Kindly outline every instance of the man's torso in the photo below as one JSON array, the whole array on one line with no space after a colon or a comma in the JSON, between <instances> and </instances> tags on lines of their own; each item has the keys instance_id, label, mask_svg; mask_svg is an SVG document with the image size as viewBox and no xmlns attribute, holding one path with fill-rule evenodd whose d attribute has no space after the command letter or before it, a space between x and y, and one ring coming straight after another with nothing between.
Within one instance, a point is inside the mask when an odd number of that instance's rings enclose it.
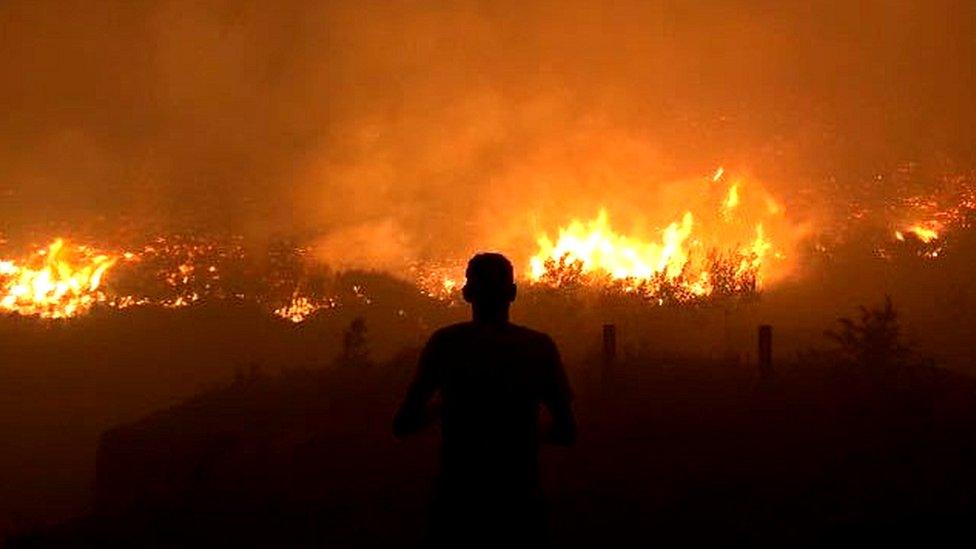
<instances>
[{"instance_id":1,"label":"man's torso","mask_svg":"<svg viewBox=\"0 0 976 549\"><path fill-rule=\"evenodd\" d=\"M443 473L461 482L516 487L534 487L537 481L538 419L539 404L547 390L551 390L553 362L558 360L551 340L544 334L512 324L491 324L461 323L442 329L433 337L431 358L437 371L442 399L442 431L444 440Z\"/></svg>"}]
</instances>

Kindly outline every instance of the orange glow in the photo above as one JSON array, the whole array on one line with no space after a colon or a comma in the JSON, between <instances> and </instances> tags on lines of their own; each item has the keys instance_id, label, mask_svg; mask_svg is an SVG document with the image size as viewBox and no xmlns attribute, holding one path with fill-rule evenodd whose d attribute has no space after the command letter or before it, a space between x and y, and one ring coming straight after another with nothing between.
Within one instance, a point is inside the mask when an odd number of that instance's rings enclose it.
<instances>
[{"instance_id":1,"label":"orange glow","mask_svg":"<svg viewBox=\"0 0 976 549\"><path fill-rule=\"evenodd\" d=\"M721 214L727 218L730 216L740 203L740 199L738 189L738 183L734 183L728 190L725 200L723 201Z\"/></svg>"},{"instance_id":2,"label":"orange glow","mask_svg":"<svg viewBox=\"0 0 976 549\"><path fill-rule=\"evenodd\" d=\"M411 269L413 281L423 295L447 303L453 302L458 299L465 277L463 263L459 259L457 263L443 263L432 262L421 265L416 265Z\"/></svg>"},{"instance_id":3,"label":"orange glow","mask_svg":"<svg viewBox=\"0 0 976 549\"><path fill-rule=\"evenodd\" d=\"M894 238L899 241L904 242L908 239L908 235L912 235L916 239L926 244L930 243L940 238L940 232L936 223L916 223L899 230L894 230Z\"/></svg>"},{"instance_id":4,"label":"orange glow","mask_svg":"<svg viewBox=\"0 0 976 549\"><path fill-rule=\"evenodd\" d=\"M448 278L442 279L442 287L445 294L451 294L457 287L457 283L454 279Z\"/></svg>"},{"instance_id":5,"label":"orange glow","mask_svg":"<svg viewBox=\"0 0 976 549\"><path fill-rule=\"evenodd\" d=\"M928 243L939 238L939 234L936 230L920 225L913 225L907 229L907 231L913 233L924 243Z\"/></svg>"},{"instance_id":6,"label":"orange glow","mask_svg":"<svg viewBox=\"0 0 976 549\"><path fill-rule=\"evenodd\" d=\"M763 224L759 223L756 227L755 238L749 248L749 253L744 254L738 272L742 273L746 272L750 269L757 269L761 267L764 258L772 247L772 245L766 238L764 233Z\"/></svg>"},{"instance_id":7,"label":"orange glow","mask_svg":"<svg viewBox=\"0 0 976 549\"><path fill-rule=\"evenodd\" d=\"M22 315L37 316L44 318L69 318L87 311L96 303L105 301L106 297L100 288L104 275L116 262L118 258L93 252L85 246L68 247L63 239L56 239L46 248L38 251L22 262L7 260L0 262L0 282L2 290L0 307L5 311Z\"/></svg>"},{"instance_id":8,"label":"orange glow","mask_svg":"<svg viewBox=\"0 0 976 549\"><path fill-rule=\"evenodd\" d=\"M764 193L753 193L751 204L744 202L741 181L736 181L729 186L710 212L694 213L688 210L649 239L620 233L611 226L610 215L603 209L591 220L573 219L559 230L556 239L542 233L537 239L538 250L529 260L528 277L531 282L556 287L579 282L607 284L663 302L665 293L670 300L685 301L717 294L735 294L756 292L773 264L786 257L774 245L763 222L782 215L782 206ZM713 184L723 176L721 169L711 179Z\"/></svg>"},{"instance_id":9,"label":"orange glow","mask_svg":"<svg viewBox=\"0 0 976 549\"><path fill-rule=\"evenodd\" d=\"M610 226L607 212L601 209L597 218L584 222L574 219L567 228L561 229L558 240L555 244L545 235L538 239L539 251L530 261L530 277L537 281L546 273L546 259L561 260L580 263L584 272L603 271L616 280L632 278L648 279L658 273L665 273L671 278L678 276L687 260L687 253L684 244L693 230L693 215L686 212L680 223L675 221L662 231L660 242L646 242L615 233Z\"/></svg>"},{"instance_id":10,"label":"orange glow","mask_svg":"<svg viewBox=\"0 0 976 549\"><path fill-rule=\"evenodd\" d=\"M288 304L273 311L275 315L295 323L300 323L307 319L309 316L322 307L312 302L309 298L300 296L294 296Z\"/></svg>"},{"instance_id":11,"label":"orange glow","mask_svg":"<svg viewBox=\"0 0 976 549\"><path fill-rule=\"evenodd\" d=\"M719 171L684 183L676 199L682 202L672 216L662 210L634 220L635 230L626 231L605 207L597 210L594 218L571 219L554 234L537 233L535 249L521 251L528 268L518 270L528 283L546 287L604 287L664 303L686 302L709 296L747 295L786 277L789 270L784 260L800 237L800 230L786 220L785 211L761 185ZM323 294L322 277L306 259L304 247L276 250L269 268L250 265L238 238L224 241L194 236L169 235L153 237L147 244L116 248L76 246L58 239L22 259L0 260L0 311L46 318L78 317L99 304L118 310L143 306L179 309L216 300L246 300L260 304L267 312L294 323L302 322L321 310L341 307L336 294ZM410 266L409 277L423 295L449 305L459 303L464 279L463 260L426 260ZM360 286L353 287L357 302L370 306L373 298ZM104 282L111 271L112 285L106 289Z\"/></svg>"}]
</instances>

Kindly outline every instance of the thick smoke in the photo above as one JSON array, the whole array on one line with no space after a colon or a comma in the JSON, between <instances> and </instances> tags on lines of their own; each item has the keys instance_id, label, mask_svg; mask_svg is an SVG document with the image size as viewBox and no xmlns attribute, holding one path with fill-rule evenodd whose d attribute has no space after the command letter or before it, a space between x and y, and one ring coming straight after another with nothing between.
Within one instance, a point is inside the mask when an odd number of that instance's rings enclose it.
<instances>
[{"instance_id":1,"label":"thick smoke","mask_svg":"<svg viewBox=\"0 0 976 549\"><path fill-rule=\"evenodd\" d=\"M965 3L822 3L811 6L777 2L547 3L502 2L418 3L366 2L8 2L0 6L0 96L6 115L0 123L0 207L5 235L49 229L205 230L239 233L258 239L299 234L314 240L327 263L399 269L413 261L462 257L473 249L494 248L524 256L539 230L551 230L572 216L591 217L601 205L635 227L669 224L681 208L670 203L683 180L707 175L719 165L750 174L774 189L798 215L824 216L817 199L905 160L966 164L972 160L976 123L970 92L976 82L973 8Z\"/></svg>"}]
</instances>

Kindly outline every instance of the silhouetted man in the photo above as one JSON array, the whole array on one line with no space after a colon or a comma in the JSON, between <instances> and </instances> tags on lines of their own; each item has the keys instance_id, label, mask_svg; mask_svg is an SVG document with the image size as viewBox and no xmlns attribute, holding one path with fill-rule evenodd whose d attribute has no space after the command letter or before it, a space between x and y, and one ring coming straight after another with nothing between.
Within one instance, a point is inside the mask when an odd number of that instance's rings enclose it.
<instances>
[{"instance_id":1,"label":"silhouetted man","mask_svg":"<svg viewBox=\"0 0 976 549\"><path fill-rule=\"evenodd\" d=\"M472 306L473 320L446 327L434 333L423 350L415 378L394 421L394 433L399 437L422 430L435 416L427 410L429 401L437 391L441 398L440 417L443 442L440 473L435 489L428 542L433 546L468 547L530 544L536 546L547 544L547 521L538 481L539 407L545 404L552 421L546 439L554 444L571 445L577 432L570 404L570 391L556 347L548 335L509 323L509 309L516 295L512 264L503 256L492 252L475 255L468 264L463 296Z\"/></svg>"}]
</instances>

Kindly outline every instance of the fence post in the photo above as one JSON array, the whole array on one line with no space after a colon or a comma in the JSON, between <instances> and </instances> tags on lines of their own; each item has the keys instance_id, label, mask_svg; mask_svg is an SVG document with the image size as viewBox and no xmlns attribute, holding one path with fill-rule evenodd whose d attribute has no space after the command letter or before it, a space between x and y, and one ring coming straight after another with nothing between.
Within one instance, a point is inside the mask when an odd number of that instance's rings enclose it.
<instances>
[{"instance_id":1,"label":"fence post","mask_svg":"<svg viewBox=\"0 0 976 549\"><path fill-rule=\"evenodd\" d=\"M758 331L758 361L760 377L765 380L770 379L773 375L772 352L772 325L760 325Z\"/></svg>"},{"instance_id":2,"label":"fence post","mask_svg":"<svg viewBox=\"0 0 976 549\"><path fill-rule=\"evenodd\" d=\"M608 388L613 381L613 371L616 360L617 340L616 326L613 324L604 324L602 328L602 339L603 343L602 350L602 368L601 372L603 385Z\"/></svg>"}]
</instances>

